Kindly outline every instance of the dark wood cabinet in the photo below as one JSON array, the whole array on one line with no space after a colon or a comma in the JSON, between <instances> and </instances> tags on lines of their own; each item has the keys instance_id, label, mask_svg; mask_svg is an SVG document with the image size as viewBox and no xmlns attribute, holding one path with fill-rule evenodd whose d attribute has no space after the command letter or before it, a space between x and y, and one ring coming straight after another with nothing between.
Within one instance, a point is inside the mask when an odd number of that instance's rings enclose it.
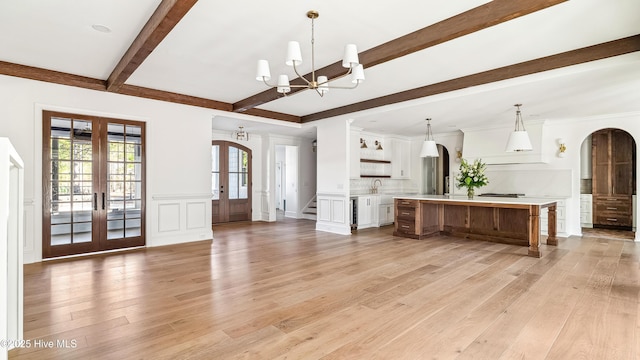
<instances>
[{"instance_id":1,"label":"dark wood cabinet","mask_svg":"<svg viewBox=\"0 0 640 360\"><path fill-rule=\"evenodd\" d=\"M632 197L635 187L635 164L636 156L634 139L626 132L616 129L605 129L595 132L592 136L593 206L594 226L631 229L632 223Z\"/></svg>"}]
</instances>

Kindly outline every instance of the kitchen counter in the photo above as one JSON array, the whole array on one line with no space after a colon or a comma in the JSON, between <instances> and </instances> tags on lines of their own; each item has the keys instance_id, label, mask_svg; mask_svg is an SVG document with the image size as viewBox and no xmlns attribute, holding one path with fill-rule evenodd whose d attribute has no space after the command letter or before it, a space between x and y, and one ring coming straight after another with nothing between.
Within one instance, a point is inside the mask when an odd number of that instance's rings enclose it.
<instances>
[{"instance_id":1,"label":"kitchen counter","mask_svg":"<svg viewBox=\"0 0 640 360\"><path fill-rule=\"evenodd\" d=\"M456 202L461 202L478 204L479 207L483 204L499 204L534 205L538 205L542 206L560 201L555 198L531 197L502 197L480 196L476 196L472 199L468 199L467 195L428 195L418 194L416 195L406 195L394 196L394 199L403 199L418 200L433 201Z\"/></svg>"},{"instance_id":2,"label":"kitchen counter","mask_svg":"<svg viewBox=\"0 0 640 360\"><path fill-rule=\"evenodd\" d=\"M476 197L470 200L466 196L444 195L415 195L395 197L394 204L395 222L394 235L399 236L420 239L437 235L444 235L527 246L529 256L540 257L539 245L540 239L540 212L544 209L548 209L548 230L547 245L557 245L556 230L556 206L558 200L550 198L534 198Z\"/></svg>"}]
</instances>

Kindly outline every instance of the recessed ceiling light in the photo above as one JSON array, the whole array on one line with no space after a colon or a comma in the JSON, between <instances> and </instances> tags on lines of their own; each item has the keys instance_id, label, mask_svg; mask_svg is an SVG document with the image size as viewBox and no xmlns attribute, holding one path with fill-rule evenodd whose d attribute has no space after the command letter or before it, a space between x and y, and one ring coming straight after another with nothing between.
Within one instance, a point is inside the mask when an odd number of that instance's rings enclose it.
<instances>
[{"instance_id":1,"label":"recessed ceiling light","mask_svg":"<svg viewBox=\"0 0 640 360\"><path fill-rule=\"evenodd\" d=\"M95 30L99 32L106 33L110 33L111 31L112 30L108 27L104 25L97 24L93 24L91 27Z\"/></svg>"}]
</instances>

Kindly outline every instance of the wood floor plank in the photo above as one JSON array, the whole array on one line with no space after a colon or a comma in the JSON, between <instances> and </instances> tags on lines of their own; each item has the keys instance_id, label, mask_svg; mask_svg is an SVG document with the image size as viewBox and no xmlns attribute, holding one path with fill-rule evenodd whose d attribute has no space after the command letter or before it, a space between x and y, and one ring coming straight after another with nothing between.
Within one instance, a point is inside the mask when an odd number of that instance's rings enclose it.
<instances>
[{"instance_id":1,"label":"wood floor plank","mask_svg":"<svg viewBox=\"0 0 640 360\"><path fill-rule=\"evenodd\" d=\"M35 347L10 350L9 359L356 359L499 359L637 359L640 355L640 247L628 240L617 240L605 232L590 232L588 236L560 239L558 246L541 245L543 258L528 257L526 247L440 236L422 240L392 237L393 226L359 231L350 237L315 231L315 222L287 219L273 223L237 223L213 227L215 240L25 265L25 339L56 342L56 348ZM75 347L58 347L57 341L74 341Z\"/></svg>"}]
</instances>

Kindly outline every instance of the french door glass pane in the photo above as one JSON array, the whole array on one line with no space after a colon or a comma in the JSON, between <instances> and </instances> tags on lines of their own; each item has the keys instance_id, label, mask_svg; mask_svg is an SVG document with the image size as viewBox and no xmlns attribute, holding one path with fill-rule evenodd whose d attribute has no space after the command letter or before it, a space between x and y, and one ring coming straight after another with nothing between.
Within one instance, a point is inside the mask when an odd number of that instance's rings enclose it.
<instances>
[{"instance_id":1,"label":"french door glass pane","mask_svg":"<svg viewBox=\"0 0 640 360\"><path fill-rule=\"evenodd\" d=\"M229 145L228 150L228 170L230 173L233 172L238 172L239 170L239 165L240 153L239 155L240 150L237 148Z\"/></svg>"},{"instance_id":2,"label":"french door glass pane","mask_svg":"<svg viewBox=\"0 0 640 360\"><path fill-rule=\"evenodd\" d=\"M219 200L220 198L219 187L220 189L220 176L219 172L215 172L213 173L212 174L212 200Z\"/></svg>"},{"instance_id":3,"label":"french door glass pane","mask_svg":"<svg viewBox=\"0 0 640 360\"><path fill-rule=\"evenodd\" d=\"M248 197L248 174L246 173L241 173L240 175L239 194L239 198L242 199L247 199Z\"/></svg>"},{"instance_id":4,"label":"french door glass pane","mask_svg":"<svg viewBox=\"0 0 640 360\"><path fill-rule=\"evenodd\" d=\"M229 199L248 199L248 153L245 151L229 145Z\"/></svg>"},{"instance_id":5,"label":"french door glass pane","mask_svg":"<svg viewBox=\"0 0 640 360\"><path fill-rule=\"evenodd\" d=\"M137 236L141 236L142 188L142 155L141 138L142 130L140 126L109 123L107 127L108 133L107 200L107 239L118 239Z\"/></svg>"},{"instance_id":6,"label":"french door glass pane","mask_svg":"<svg viewBox=\"0 0 640 360\"><path fill-rule=\"evenodd\" d=\"M51 190L50 207L50 227L51 235L50 246L63 245L91 241L92 235L92 215L94 186L92 177L93 167L93 127L91 121L79 120L68 118L53 117L51 121L50 134L50 186Z\"/></svg>"},{"instance_id":7,"label":"french door glass pane","mask_svg":"<svg viewBox=\"0 0 640 360\"><path fill-rule=\"evenodd\" d=\"M220 187L220 145L212 145L212 200L220 200L220 195L219 191Z\"/></svg>"},{"instance_id":8,"label":"french door glass pane","mask_svg":"<svg viewBox=\"0 0 640 360\"><path fill-rule=\"evenodd\" d=\"M228 190L229 194L228 197L230 200L233 199L237 199L239 198L238 177L238 173L233 173L229 172Z\"/></svg>"}]
</instances>

